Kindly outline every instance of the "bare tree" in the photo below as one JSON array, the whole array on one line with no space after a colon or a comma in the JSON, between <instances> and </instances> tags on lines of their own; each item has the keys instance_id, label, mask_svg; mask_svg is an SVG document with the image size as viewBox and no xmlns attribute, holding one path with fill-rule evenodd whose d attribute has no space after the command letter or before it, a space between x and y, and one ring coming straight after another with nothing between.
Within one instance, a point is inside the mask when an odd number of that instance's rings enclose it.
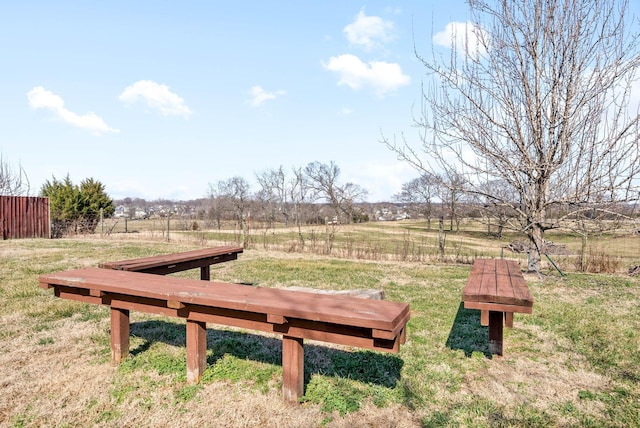
<instances>
[{"instance_id":1,"label":"bare tree","mask_svg":"<svg viewBox=\"0 0 640 428\"><path fill-rule=\"evenodd\" d=\"M465 177L456 170L447 170L442 174L436 175L435 178L439 184L436 188L436 193L439 197L449 215L450 223L450 231L454 231L454 223L456 232L459 232L459 227L461 219L461 206L465 195L466 183Z\"/></svg>"},{"instance_id":2,"label":"bare tree","mask_svg":"<svg viewBox=\"0 0 640 428\"><path fill-rule=\"evenodd\" d=\"M306 176L302 168L300 167L292 169L293 175L289 182L289 195L293 210L295 223L298 229L298 236L301 247L304 248L305 244L305 240L302 231L302 224L303 220L302 213L302 208L309 202L310 196L309 188Z\"/></svg>"},{"instance_id":3,"label":"bare tree","mask_svg":"<svg viewBox=\"0 0 640 428\"><path fill-rule=\"evenodd\" d=\"M471 202L478 210L482 219L487 225L487 234L502 239L504 229L519 230L520 228L517 220L518 214L513 208L513 203L519 199L516 190L503 180L494 180L481 183L484 187L484 194L476 194ZM503 201L512 201L506 205ZM492 195L492 197L487 197L484 195Z\"/></svg>"},{"instance_id":4,"label":"bare tree","mask_svg":"<svg viewBox=\"0 0 640 428\"><path fill-rule=\"evenodd\" d=\"M438 180L432 174L424 173L418 177L402 185L401 192L394 198L400 201L406 203L418 205L420 213L425 216L427 224L427 230L431 230L431 218L433 214L433 199L435 198L438 185Z\"/></svg>"},{"instance_id":5,"label":"bare tree","mask_svg":"<svg viewBox=\"0 0 640 428\"><path fill-rule=\"evenodd\" d=\"M309 188L313 190L318 198L325 199L331 206L335 214L336 218L346 217L348 224L353 220L354 210L354 203L363 199L366 195L367 191L358 185L353 183L341 184L339 181L340 169L332 160L328 165L318 162L309 163L304 170L306 176Z\"/></svg>"},{"instance_id":6,"label":"bare tree","mask_svg":"<svg viewBox=\"0 0 640 428\"><path fill-rule=\"evenodd\" d=\"M285 225L288 225L290 216L289 209L289 193L287 187L287 178L282 165L277 169L269 169L255 175L261 188L258 192L257 197L263 204L268 213L268 221L272 225L278 215L282 215Z\"/></svg>"},{"instance_id":7,"label":"bare tree","mask_svg":"<svg viewBox=\"0 0 640 428\"><path fill-rule=\"evenodd\" d=\"M249 224L248 222L250 214L248 210L248 205L250 201L250 185L244 178L237 176L226 180L222 180L217 183L217 190L219 197L227 198L242 235L243 246L246 248L249 243Z\"/></svg>"},{"instance_id":8,"label":"bare tree","mask_svg":"<svg viewBox=\"0 0 640 428\"><path fill-rule=\"evenodd\" d=\"M0 195L20 196L28 194L30 187L28 178L24 170L20 164L17 169L18 170L13 169L7 160L3 156L0 152Z\"/></svg>"},{"instance_id":9,"label":"bare tree","mask_svg":"<svg viewBox=\"0 0 640 428\"><path fill-rule=\"evenodd\" d=\"M224 197L220 193L219 182L214 184L209 182L208 199L208 211L207 218L210 220L215 222L218 231L220 231L222 226L222 219L224 208Z\"/></svg>"},{"instance_id":10,"label":"bare tree","mask_svg":"<svg viewBox=\"0 0 640 428\"><path fill-rule=\"evenodd\" d=\"M501 0L497 1L469 0L472 24L468 25L463 46L452 46L450 58L445 60L434 52L430 58L418 56L434 80L422 90L422 111L415 124L421 129L421 148L414 147L404 139L401 143L383 137L384 142L406 160L425 170L457 171L466 177L467 191L484 196L499 204L511 207L518 216L520 230L528 236L531 248L530 269L539 269L545 231L558 227L577 213L593 208L599 202L627 202L639 199L640 155L638 104L632 105L632 90L640 60L638 35L631 32L628 1L604 0ZM482 182L502 180L517 192L517 200L511 201L489 192ZM569 208L563 216L553 218L549 213L558 211L559 206Z\"/></svg>"}]
</instances>

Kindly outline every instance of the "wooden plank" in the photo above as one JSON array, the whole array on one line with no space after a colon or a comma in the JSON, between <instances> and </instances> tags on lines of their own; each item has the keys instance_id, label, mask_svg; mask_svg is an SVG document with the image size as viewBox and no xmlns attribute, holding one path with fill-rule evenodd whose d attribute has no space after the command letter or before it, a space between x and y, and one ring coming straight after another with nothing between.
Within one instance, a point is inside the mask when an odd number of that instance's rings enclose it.
<instances>
[{"instance_id":1,"label":"wooden plank","mask_svg":"<svg viewBox=\"0 0 640 428\"><path fill-rule=\"evenodd\" d=\"M513 312L504 312L505 320L505 326L509 328L513 328L513 320L514 316Z\"/></svg>"},{"instance_id":2,"label":"wooden plank","mask_svg":"<svg viewBox=\"0 0 640 428\"><path fill-rule=\"evenodd\" d=\"M492 303L477 302L469 301L464 301L464 309L476 309L488 311L510 312L530 314L533 313L533 308L529 306L521 306L504 304Z\"/></svg>"},{"instance_id":3,"label":"wooden plank","mask_svg":"<svg viewBox=\"0 0 640 428\"><path fill-rule=\"evenodd\" d=\"M496 293L494 302L508 304L518 304L518 300L515 298L511 275L510 277L508 264L506 260L495 260L496 284ZM513 275L520 275L519 271Z\"/></svg>"},{"instance_id":4,"label":"wooden plank","mask_svg":"<svg viewBox=\"0 0 640 428\"><path fill-rule=\"evenodd\" d=\"M503 312L489 311L489 352L492 354L503 355Z\"/></svg>"},{"instance_id":5,"label":"wooden plank","mask_svg":"<svg viewBox=\"0 0 640 428\"><path fill-rule=\"evenodd\" d=\"M504 260L478 259L475 263L463 292L462 300L465 302L480 302L533 307L533 299L526 284L518 266L514 261Z\"/></svg>"},{"instance_id":6,"label":"wooden plank","mask_svg":"<svg viewBox=\"0 0 640 428\"><path fill-rule=\"evenodd\" d=\"M485 309L486 310L481 310L481 326L488 326L489 324L489 311ZM466 304L465 307L466 309Z\"/></svg>"},{"instance_id":7,"label":"wooden plank","mask_svg":"<svg viewBox=\"0 0 640 428\"><path fill-rule=\"evenodd\" d=\"M286 317L279 315L267 314L267 322L273 324L285 324L287 321Z\"/></svg>"},{"instance_id":8,"label":"wooden plank","mask_svg":"<svg viewBox=\"0 0 640 428\"><path fill-rule=\"evenodd\" d=\"M525 280L518 265L514 262L508 264L509 272L511 278L513 283L514 293L515 299L520 302L524 305L533 306L533 298L529 289L526 284Z\"/></svg>"},{"instance_id":9,"label":"wooden plank","mask_svg":"<svg viewBox=\"0 0 640 428\"><path fill-rule=\"evenodd\" d=\"M284 335L282 341L282 358L283 380L282 391L285 401L297 403L298 399L304 394L304 352L303 339Z\"/></svg>"},{"instance_id":10,"label":"wooden plank","mask_svg":"<svg viewBox=\"0 0 640 428\"><path fill-rule=\"evenodd\" d=\"M207 266L201 266L200 268L201 276L200 274L200 279L204 281L210 281L210 265L205 265Z\"/></svg>"},{"instance_id":11,"label":"wooden plank","mask_svg":"<svg viewBox=\"0 0 640 428\"><path fill-rule=\"evenodd\" d=\"M466 285L463 291L463 300L477 300L477 297L480 291L481 280L483 269L483 262L476 260L473 266Z\"/></svg>"},{"instance_id":12,"label":"wooden plank","mask_svg":"<svg viewBox=\"0 0 640 428\"><path fill-rule=\"evenodd\" d=\"M49 238L49 223L48 198L38 197L0 195L0 231L2 239L46 238Z\"/></svg>"},{"instance_id":13,"label":"wooden plank","mask_svg":"<svg viewBox=\"0 0 640 428\"><path fill-rule=\"evenodd\" d=\"M187 382L191 384L196 383L199 381L206 368L206 351L207 347L206 328L206 323L198 321L188 320L186 324L186 337L187 359Z\"/></svg>"},{"instance_id":14,"label":"wooden plank","mask_svg":"<svg viewBox=\"0 0 640 428\"><path fill-rule=\"evenodd\" d=\"M250 299L252 294L280 290L253 288L235 284L226 284L236 291L242 291L244 305L237 305L236 296L230 305L201 305L184 302L185 298L197 293L199 300L214 294L214 303L220 303L221 289L217 287L213 290L197 280L164 277L153 275L101 269L89 269L90 273L96 273L101 287L96 287L96 279L90 276L74 276L70 270L59 275L44 275L40 278L42 287L54 286L56 296L89 303L110 305L114 308L139 311L176 317L188 318L192 320L276 333L297 337L396 353L399 348L399 336L404 337L404 328L410 316L408 304L385 301L371 301L354 297L323 295L291 291L277 294L276 305L270 295L271 306L260 304L261 299ZM131 278L146 285L147 280L161 284L175 281L174 298L168 298L166 294L158 293L162 286L151 285L157 298L135 295L135 291L123 289L121 283L131 286ZM301 306L297 299L307 300L314 297L334 304L314 306L307 316L292 317L272 312L273 307ZM371 323L370 318L376 305L385 306L386 310L377 312L391 325L386 329L377 327L377 323ZM350 312L344 323L325 322L326 312ZM108 279L119 286L105 290L104 283ZM97 289L105 293L102 297L90 296L91 290ZM182 284L196 284L198 293ZM275 324L268 322L268 317L273 321L287 320L285 324ZM361 306L360 310L353 310L356 305ZM171 301L181 302L177 305L169 303ZM72 285L56 285L64 282ZM363 317L353 316L362 313Z\"/></svg>"},{"instance_id":15,"label":"wooden plank","mask_svg":"<svg viewBox=\"0 0 640 428\"><path fill-rule=\"evenodd\" d=\"M167 301L179 301L186 305L194 304L205 306L242 310L283 316L287 318L311 319L316 321L365 327L379 330L394 331L409 312L409 304L387 301L377 301L346 296L325 295L278 289L251 287L235 284L212 282L216 287L208 287L204 281L95 268L85 268L77 270L62 272L40 276L40 283L56 284L89 289L93 288L104 292L142 297Z\"/></svg>"},{"instance_id":16,"label":"wooden plank","mask_svg":"<svg viewBox=\"0 0 640 428\"><path fill-rule=\"evenodd\" d=\"M481 285L477 296L479 301L484 301L488 299L492 299L496 294L497 289L496 278L495 264L493 260L483 260L482 265L483 269L481 277Z\"/></svg>"},{"instance_id":17,"label":"wooden plank","mask_svg":"<svg viewBox=\"0 0 640 428\"><path fill-rule=\"evenodd\" d=\"M167 303L167 307L173 309L177 309L177 310L185 308L185 304L179 301L173 300L168 300Z\"/></svg>"},{"instance_id":18,"label":"wooden plank","mask_svg":"<svg viewBox=\"0 0 640 428\"><path fill-rule=\"evenodd\" d=\"M410 318L410 314L408 311L404 316L404 318L398 322L397 321L396 328L390 331L384 330L379 330L373 329L372 334L372 338L388 339L390 340L396 338L400 331L404 329L407 323Z\"/></svg>"},{"instance_id":19,"label":"wooden plank","mask_svg":"<svg viewBox=\"0 0 640 428\"><path fill-rule=\"evenodd\" d=\"M130 335L130 315L128 310L120 309L112 307L110 311L111 330L110 331L111 359L114 364L118 364L125 359L126 359L129 353Z\"/></svg>"},{"instance_id":20,"label":"wooden plank","mask_svg":"<svg viewBox=\"0 0 640 428\"><path fill-rule=\"evenodd\" d=\"M187 269L200 267L236 259L238 254L243 252L242 247L228 246L220 246L211 248L201 249L177 253L168 254L101 263L98 267L110 269L133 271L137 272L156 273L163 272L172 273ZM159 272L151 272L155 269Z\"/></svg>"},{"instance_id":21,"label":"wooden plank","mask_svg":"<svg viewBox=\"0 0 640 428\"><path fill-rule=\"evenodd\" d=\"M90 289L89 291L89 295L95 297L102 297L106 294L104 292L100 290Z\"/></svg>"}]
</instances>

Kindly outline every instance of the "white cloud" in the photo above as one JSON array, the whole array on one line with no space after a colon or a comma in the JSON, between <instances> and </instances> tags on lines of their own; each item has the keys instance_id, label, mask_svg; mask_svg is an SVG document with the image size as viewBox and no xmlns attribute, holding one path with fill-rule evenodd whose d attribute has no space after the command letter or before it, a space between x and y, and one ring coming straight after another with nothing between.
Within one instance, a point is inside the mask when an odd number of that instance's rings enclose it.
<instances>
[{"instance_id":1,"label":"white cloud","mask_svg":"<svg viewBox=\"0 0 640 428\"><path fill-rule=\"evenodd\" d=\"M345 26L343 30L350 44L361 47L367 50L382 47L384 43L390 41L393 37L394 24L390 21L386 21L377 16L366 16L362 9L352 23Z\"/></svg>"},{"instance_id":2,"label":"white cloud","mask_svg":"<svg viewBox=\"0 0 640 428\"><path fill-rule=\"evenodd\" d=\"M450 48L454 47L459 53L473 56L486 54L486 50L484 45L488 40L485 30L478 26L470 22L451 22L446 25L444 30L437 33L433 36L433 43L439 46Z\"/></svg>"},{"instance_id":3,"label":"white cloud","mask_svg":"<svg viewBox=\"0 0 640 428\"><path fill-rule=\"evenodd\" d=\"M280 90L273 92L268 92L264 90L261 86L256 85L251 88L249 92L251 96L251 100L249 102L252 107L257 107L264 103L265 101L274 99L282 95L286 94L286 91Z\"/></svg>"},{"instance_id":4,"label":"white cloud","mask_svg":"<svg viewBox=\"0 0 640 428\"><path fill-rule=\"evenodd\" d=\"M364 87L372 87L378 96L383 96L398 89L403 86L409 85L411 80L410 76L403 74L401 68L398 64L376 61L365 63L358 57L350 54L344 54L335 57L331 57L328 63L323 66L328 70L339 74L339 78L338 85L346 85L353 89L360 89Z\"/></svg>"},{"instance_id":5,"label":"white cloud","mask_svg":"<svg viewBox=\"0 0 640 428\"><path fill-rule=\"evenodd\" d=\"M370 160L363 162L357 162L347 165L343 170L345 181L349 182L353 182L360 185L368 191L367 201L374 202L390 201L394 195L400 192L403 184L414 178L419 174L412 166L405 162L394 161Z\"/></svg>"},{"instance_id":6,"label":"white cloud","mask_svg":"<svg viewBox=\"0 0 640 428\"><path fill-rule=\"evenodd\" d=\"M149 80L140 80L127 87L119 96L118 99L123 102L129 104L134 104L140 99L146 102L150 108L158 110L163 116L175 115L187 117L192 113L188 106L184 102L183 98L171 91L168 86Z\"/></svg>"},{"instance_id":7,"label":"white cloud","mask_svg":"<svg viewBox=\"0 0 640 428\"><path fill-rule=\"evenodd\" d=\"M27 97L29 101L30 106L35 109L46 109L53 112L61 119L65 122L79 128L91 131L97 135L105 133L118 133L119 130L108 126L101 117L91 112L81 115L68 110L64 105L64 100L59 96L41 86L37 86L27 93Z\"/></svg>"}]
</instances>

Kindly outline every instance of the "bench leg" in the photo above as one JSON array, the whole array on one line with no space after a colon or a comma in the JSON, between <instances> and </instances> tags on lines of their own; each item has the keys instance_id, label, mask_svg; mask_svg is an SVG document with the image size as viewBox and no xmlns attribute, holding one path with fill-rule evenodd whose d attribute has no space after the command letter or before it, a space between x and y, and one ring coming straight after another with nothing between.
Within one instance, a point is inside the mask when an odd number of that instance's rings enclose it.
<instances>
[{"instance_id":1,"label":"bench leg","mask_svg":"<svg viewBox=\"0 0 640 428\"><path fill-rule=\"evenodd\" d=\"M210 266L203 266L200 268L201 274L201 280L209 281L210 279Z\"/></svg>"},{"instance_id":2,"label":"bench leg","mask_svg":"<svg viewBox=\"0 0 640 428\"><path fill-rule=\"evenodd\" d=\"M481 326L485 326L485 327L489 325L489 311L487 310L481 310Z\"/></svg>"},{"instance_id":3,"label":"bench leg","mask_svg":"<svg viewBox=\"0 0 640 428\"><path fill-rule=\"evenodd\" d=\"M187 382L190 384L197 383L200 379L206 368L206 349L207 345L206 336L206 322L187 320L186 327L186 341L187 363Z\"/></svg>"},{"instance_id":4,"label":"bench leg","mask_svg":"<svg viewBox=\"0 0 640 428\"><path fill-rule=\"evenodd\" d=\"M126 358L129 354L130 319L129 310L110 307L110 316L111 328L110 333L111 349L112 363L118 364Z\"/></svg>"},{"instance_id":5,"label":"bench leg","mask_svg":"<svg viewBox=\"0 0 640 428\"><path fill-rule=\"evenodd\" d=\"M283 336L282 343L283 348L282 355L283 379L283 395L285 400L289 402L293 402L297 403L299 398L304 394L304 354L303 339L287 336Z\"/></svg>"},{"instance_id":6,"label":"bench leg","mask_svg":"<svg viewBox=\"0 0 640 428\"><path fill-rule=\"evenodd\" d=\"M513 328L513 323L514 313L512 312L506 312L504 313L505 317L505 326L509 328Z\"/></svg>"},{"instance_id":7,"label":"bench leg","mask_svg":"<svg viewBox=\"0 0 640 428\"><path fill-rule=\"evenodd\" d=\"M489 314L489 352L492 354L503 355L503 326L504 312L490 311Z\"/></svg>"}]
</instances>

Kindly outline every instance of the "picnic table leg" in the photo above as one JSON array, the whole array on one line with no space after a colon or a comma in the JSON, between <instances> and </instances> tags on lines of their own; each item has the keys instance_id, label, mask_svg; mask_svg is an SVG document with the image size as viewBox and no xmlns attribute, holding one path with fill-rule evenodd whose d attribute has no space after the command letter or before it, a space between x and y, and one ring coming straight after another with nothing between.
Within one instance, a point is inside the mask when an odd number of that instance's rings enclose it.
<instances>
[{"instance_id":1,"label":"picnic table leg","mask_svg":"<svg viewBox=\"0 0 640 428\"><path fill-rule=\"evenodd\" d=\"M297 402L304 392L304 354L303 339L287 336L283 336L282 343L283 348L282 355L283 379L283 394L285 401L298 403Z\"/></svg>"},{"instance_id":2,"label":"picnic table leg","mask_svg":"<svg viewBox=\"0 0 640 428\"><path fill-rule=\"evenodd\" d=\"M490 311L489 314L489 352L492 354L503 355L503 326L504 312Z\"/></svg>"},{"instance_id":3,"label":"picnic table leg","mask_svg":"<svg viewBox=\"0 0 640 428\"><path fill-rule=\"evenodd\" d=\"M206 334L206 322L187 320L186 327L187 368L187 382L190 384L197 383L200 379L206 368L206 349L207 345Z\"/></svg>"},{"instance_id":4,"label":"picnic table leg","mask_svg":"<svg viewBox=\"0 0 640 428\"><path fill-rule=\"evenodd\" d=\"M111 307L110 312L110 316L111 328L110 332L111 350L112 361L114 364L118 364L128 356L129 352L130 321L129 316L129 310L125 309L120 309Z\"/></svg>"},{"instance_id":5,"label":"picnic table leg","mask_svg":"<svg viewBox=\"0 0 640 428\"><path fill-rule=\"evenodd\" d=\"M201 280L204 280L209 281L210 279L210 266L206 265L208 266L203 266L200 268L201 274Z\"/></svg>"}]
</instances>

